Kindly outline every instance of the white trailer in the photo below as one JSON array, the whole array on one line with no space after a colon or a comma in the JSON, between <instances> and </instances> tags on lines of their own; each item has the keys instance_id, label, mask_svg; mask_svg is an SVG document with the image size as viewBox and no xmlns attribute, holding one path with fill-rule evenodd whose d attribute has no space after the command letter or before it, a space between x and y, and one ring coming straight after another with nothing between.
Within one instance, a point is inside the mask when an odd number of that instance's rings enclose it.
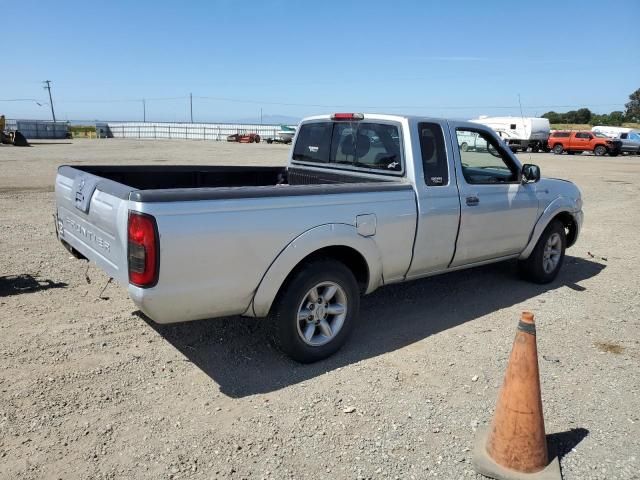
<instances>
[{"instance_id":1,"label":"white trailer","mask_svg":"<svg viewBox=\"0 0 640 480\"><path fill-rule=\"evenodd\" d=\"M514 153L520 150L525 151L530 148L535 152L548 148L547 143L550 133L550 124L547 118L506 116L504 117L494 117L483 116L469 121L482 124L487 126L494 130L503 140Z\"/></svg>"},{"instance_id":2,"label":"white trailer","mask_svg":"<svg viewBox=\"0 0 640 480\"><path fill-rule=\"evenodd\" d=\"M629 133L636 130L627 127L605 126L594 126L591 131L595 132L600 133L612 138L619 138L621 134L625 133Z\"/></svg>"}]
</instances>

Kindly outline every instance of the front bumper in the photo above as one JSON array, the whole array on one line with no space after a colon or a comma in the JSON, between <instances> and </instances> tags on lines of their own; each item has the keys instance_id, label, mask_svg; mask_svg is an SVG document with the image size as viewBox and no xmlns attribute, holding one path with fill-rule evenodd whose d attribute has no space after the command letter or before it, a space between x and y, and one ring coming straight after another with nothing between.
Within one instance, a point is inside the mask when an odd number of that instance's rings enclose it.
<instances>
[{"instance_id":1,"label":"front bumper","mask_svg":"<svg viewBox=\"0 0 640 480\"><path fill-rule=\"evenodd\" d=\"M607 145L607 149L609 153L618 154L622 153L622 144L620 143L612 143Z\"/></svg>"},{"instance_id":2,"label":"front bumper","mask_svg":"<svg viewBox=\"0 0 640 480\"><path fill-rule=\"evenodd\" d=\"M570 243L567 244L567 248L573 245L577 242L581 232L584 219L584 214L583 209L572 213L574 218L576 227L575 232L572 236Z\"/></svg>"}]
</instances>

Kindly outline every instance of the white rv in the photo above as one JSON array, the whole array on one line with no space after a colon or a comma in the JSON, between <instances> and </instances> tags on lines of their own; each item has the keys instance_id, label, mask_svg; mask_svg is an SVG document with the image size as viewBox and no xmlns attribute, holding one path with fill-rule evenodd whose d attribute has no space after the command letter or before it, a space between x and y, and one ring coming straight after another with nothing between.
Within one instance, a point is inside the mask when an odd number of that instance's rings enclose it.
<instances>
[{"instance_id":1,"label":"white rv","mask_svg":"<svg viewBox=\"0 0 640 480\"><path fill-rule=\"evenodd\" d=\"M629 133L635 130L634 129L625 127L607 126L594 126L591 131L595 132L600 133L612 138L619 138L621 134L625 133Z\"/></svg>"},{"instance_id":2,"label":"white rv","mask_svg":"<svg viewBox=\"0 0 640 480\"><path fill-rule=\"evenodd\" d=\"M542 149L547 149L547 141L550 134L550 122L545 118L505 116L507 117L494 117L483 116L469 121L482 124L487 126L494 130L515 153L520 150L525 151L529 148L536 152Z\"/></svg>"}]
</instances>

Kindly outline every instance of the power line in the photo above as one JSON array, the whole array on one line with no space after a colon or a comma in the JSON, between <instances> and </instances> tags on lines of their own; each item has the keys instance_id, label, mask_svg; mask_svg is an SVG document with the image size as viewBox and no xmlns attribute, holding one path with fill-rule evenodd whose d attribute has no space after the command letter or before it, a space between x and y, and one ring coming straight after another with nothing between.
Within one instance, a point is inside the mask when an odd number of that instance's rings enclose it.
<instances>
[{"instance_id":1,"label":"power line","mask_svg":"<svg viewBox=\"0 0 640 480\"><path fill-rule=\"evenodd\" d=\"M0 102L34 102L40 104L46 104L46 102L40 100L29 98L19 98L17 99L0 99Z\"/></svg>"},{"instance_id":2,"label":"power line","mask_svg":"<svg viewBox=\"0 0 640 480\"><path fill-rule=\"evenodd\" d=\"M377 105L355 104L325 104L303 103L270 101L254 99L244 99L228 97L210 96L198 96L191 94L186 96L166 97L147 97L145 101L160 101L183 100L188 99L190 104L190 115L193 108L193 99L227 102L234 103L247 104L302 107L325 108L359 108L384 110L411 109L437 109L448 110L481 109L519 109L520 107L533 109L538 108L582 108L586 105L593 107L623 106L623 103L591 104L587 102L581 104L567 105L522 105L518 104L510 105ZM129 98L131 99L90 99L68 100L58 100L58 103L84 103L88 104L95 103L135 103L140 102L140 99Z\"/></svg>"},{"instance_id":3,"label":"power line","mask_svg":"<svg viewBox=\"0 0 640 480\"><path fill-rule=\"evenodd\" d=\"M130 99L92 99L70 100L58 100L57 103L85 103L89 104L94 103L135 103L140 102L140 98L132 98ZM156 101L179 100L183 100L189 97L185 96L181 96L179 97L155 97L157 98L149 97L145 97L145 101Z\"/></svg>"}]
</instances>

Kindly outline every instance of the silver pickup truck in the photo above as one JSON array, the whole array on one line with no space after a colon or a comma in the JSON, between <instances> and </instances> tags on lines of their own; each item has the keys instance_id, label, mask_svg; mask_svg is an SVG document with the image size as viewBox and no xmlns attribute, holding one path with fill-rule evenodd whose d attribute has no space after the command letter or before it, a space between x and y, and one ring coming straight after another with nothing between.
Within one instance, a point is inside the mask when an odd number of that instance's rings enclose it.
<instances>
[{"instance_id":1,"label":"silver pickup truck","mask_svg":"<svg viewBox=\"0 0 640 480\"><path fill-rule=\"evenodd\" d=\"M541 178L538 166L521 163L489 128L473 123L410 116L344 113L307 118L300 123L286 168L193 166L60 166L55 183L57 237L76 257L89 259L124 286L137 306L153 321L167 323L233 315L269 317L274 341L284 352L300 362L312 362L329 356L343 345L357 320L360 296L386 285L504 260L517 259L523 276L537 283L551 282L562 266L565 249L577 241L583 218L580 190L569 181ZM458 147L470 135L481 137L488 147L474 152Z\"/></svg>"}]
</instances>

